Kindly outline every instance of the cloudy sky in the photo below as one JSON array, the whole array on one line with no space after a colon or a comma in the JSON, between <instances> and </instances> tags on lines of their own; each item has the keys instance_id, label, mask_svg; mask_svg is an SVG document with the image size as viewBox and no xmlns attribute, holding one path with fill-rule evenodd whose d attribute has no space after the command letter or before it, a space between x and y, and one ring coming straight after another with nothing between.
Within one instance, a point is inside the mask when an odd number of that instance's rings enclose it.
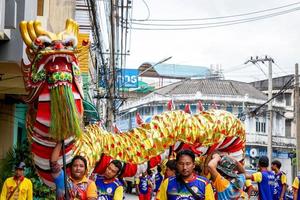
<instances>
[{"instance_id":1,"label":"cloudy sky","mask_svg":"<svg viewBox=\"0 0 300 200\"><path fill-rule=\"evenodd\" d=\"M261 70L267 74L267 66L261 63L259 67L251 64L243 65L251 56L262 56L266 55L271 56L274 60L276 65L273 65L274 76L278 76L293 73L295 63L300 61L300 10L296 10L287 14L261 20L229 26L192 30L161 31L153 30L132 30L131 34L130 51L130 55L127 59L127 68L137 68L142 62L157 62L167 57L173 56L167 63L174 64L186 64L198 66L202 66L221 65L226 79L230 79L244 81L253 81L266 78L266 76ZM236 20L249 18L281 12L299 7L300 8L300 2L289 0L182 0L133 0L133 19L176 19L209 18L242 14L280 7L290 4L295 5L281 9L277 9L272 11L259 13L255 15L247 15L240 17L226 18L217 20L195 21L189 23L213 23L228 20ZM132 24L136 28L154 28L153 26ZM172 22L165 22L157 21L153 23L169 24ZM148 21L134 21L138 23L151 23ZM161 26L161 28L170 28L170 26ZM189 22L173 22L182 24ZM145 4L146 3L150 11L150 14Z\"/></svg>"}]
</instances>

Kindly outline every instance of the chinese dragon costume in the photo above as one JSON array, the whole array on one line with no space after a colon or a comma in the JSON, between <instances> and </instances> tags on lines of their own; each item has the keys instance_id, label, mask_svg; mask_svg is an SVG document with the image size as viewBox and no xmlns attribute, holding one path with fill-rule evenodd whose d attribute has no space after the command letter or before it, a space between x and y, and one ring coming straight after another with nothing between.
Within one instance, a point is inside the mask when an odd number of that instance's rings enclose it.
<instances>
[{"instance_id":1,"label":"chinese dragon costume","mask_svg":"<svg viewBox=\"0 0 300 200\"><path fill-rule=\"evenodd\" d=\"M227 152L241 160L244 156L245 136L245 129L243 123L230 113L222 110L216 110L202 111L194 115L181 111L168 111L152 117L151 123L143 123L138 127L126 132L118 134L110 133L97 125L91 125L83 127L82 122L83 108L82 103L83 95L78 56L80 49L77 44L78 24L71 19L67 19L65 30L57 34L44 30L39 21L21 21L20 30L23 40L27 47L26 52L30 64L22 63L25 87L28 92L25 102L29 104L29 108L26 121L26 125L34 161L38 174L47 185L53 186L53 181L50 172L49 160L53 148L58 140L65 140L65 152L66 160L69 164L74 154L81 154L87 158L90 170L101 173L111 159L120 159L124 164L122 176L133 176L144 171L149 167L154 167L175 152L184 148L189 148L199 155L200 160L205 163L210 154L216 150Z\"/></svg>"}]
</instances>

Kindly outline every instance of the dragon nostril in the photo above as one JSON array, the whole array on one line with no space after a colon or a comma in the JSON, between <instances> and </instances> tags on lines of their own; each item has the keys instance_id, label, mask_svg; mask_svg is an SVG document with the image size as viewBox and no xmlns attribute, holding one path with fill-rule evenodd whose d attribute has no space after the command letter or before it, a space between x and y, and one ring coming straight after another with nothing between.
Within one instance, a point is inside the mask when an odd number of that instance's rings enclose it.
<instances>
[{"instance_id":1,"label":"dragon nostril","mask_svg":"<svg viewBox=\"0 0 300 200\"><path fill-rule=\"evenodd\" d=\"M54 49L59 50L64 48L63 44L61 42L57 42L56 44L55 42Z\"/></svg>"}]
</instances>

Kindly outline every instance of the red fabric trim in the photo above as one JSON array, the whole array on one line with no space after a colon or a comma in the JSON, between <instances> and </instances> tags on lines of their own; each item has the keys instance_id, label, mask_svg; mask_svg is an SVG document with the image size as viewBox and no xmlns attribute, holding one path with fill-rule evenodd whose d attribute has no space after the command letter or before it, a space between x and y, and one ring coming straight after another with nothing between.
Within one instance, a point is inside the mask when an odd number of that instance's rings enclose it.
<instances>
[{"instance_id":1,"label":"red fabric trim","mask_svg":"<svg viewBox=\"0 0 300 200\"><path fill-rule=\"evenodd\" d=\"M222 144L219 148L221 148L228 144L233 138L234 137L229 137L225 139Z\"/></svg>"},{"instance_id":2,"label":"red fabric trim","mask_svg":"<svg viewBox=\"0 0 300 200\"><path fill-rule=\"evenodd\" d=\"M42 158L46 159L50 159L53 149L53 148L48 147L37 144L39 143L33 142L31 145L31 149L34 154ZM70 152L72 149L74 145L75 144L70 144L72 145L68 145L65 150L66 150L66 153ZM59 154L62 155L62 153Z\"/></svg>"},{"instance_id":3,"label":"red fabric trim","mask_svg":"<svg viewBox=\"0 0 300 200\"><path fill-rule=\"evenodd\" d=\"M137 165L135 164L130 163L126 163L125 167L124 168L123 172L121 176L124 177L132 177L136 174L137 170Z\"/></svg>"},{"instance_id":4,"label":"red fabric trim","mask_svg":"<svg viewBox=\"0 0 300 200\"><path fill-rule=\"evenodd\" d=\"M161 161L161 156L159 155L157 156L156 156L150 159L149 162L149 167L152 168L153 168L158 165Z\"/></svg>"},{"instance_id":5,"label":"red fabric trim","mask_svg":"<svg viewBox=\"0 0 300 200\"><path fill-rule=\"evenodd\" d=\"M93 173L103 174L105 171L107 167L111 161L112 159L111 157L106 155L102 155L101 158L94 169Z\"/></svg>"}]
</instances>

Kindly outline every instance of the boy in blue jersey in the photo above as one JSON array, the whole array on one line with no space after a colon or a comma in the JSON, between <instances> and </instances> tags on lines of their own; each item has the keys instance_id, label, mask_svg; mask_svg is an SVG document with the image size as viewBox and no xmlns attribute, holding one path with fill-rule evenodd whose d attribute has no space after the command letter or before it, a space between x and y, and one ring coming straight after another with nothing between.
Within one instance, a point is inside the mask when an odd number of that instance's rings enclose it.
<instances>
[{"instance_id":1,"label":"boy in blue jersey","mask_svg":"<svg viewBox=\"0 0 300 200\"><path fill-rule=\"evenodd\" d=\"M221 157L220 155L216 153L212 156L212 160L208 163L208 169L211 175L211 178L213 182L213 184L216 190L218 198L218 200L222 200L237 199L245 196L243 189L245 182L245 171L242 165L232 157L226 156ZM235 169L237 172L239 173L235 173Z\"/></svg>"},{"instance_id":2,"label":"boy in blue jersey","mask_svg":"<svg viewBox=\"0 0 300 200\"><path fill-rule=\"evenodd\" d=\"M105 171L103 175L97 175L96 180L96 184L98 191L98 199L113 200L122 200L124 195L123 196L123 191L124 191L122 183L119 181L117 177L120 173L122 169L122 164L121 162L117 160L113 160L108 166Z\"/></svg>"},{"instance_id":3,"label":"boy in blue jersey","mask_svg":"<svg viewBox=\"0 0 300 200\"><path fill-rule=\"evenodd\" d=\"M259 171L251 175L247 175L247 178L251 178L252 180L253 181L258 183L259 199L262 200L272 200L273 198L274 190L274 186L275 176L274 172L268 170L269 162L269 160L267 156L263 156L259 158L258 165Z\"/></svg>"},{"instance_id":4,"label":"boy in blue jersey","mask_svg":"<svg viewBox=\"0 0 300 200\"><path fill-rule=\"evenodd\" d=\"M136 182L136 188L137 194L139 198L139 200L150 200L151 198L151 196L153 185L151 178L151 177L148 172L150 171L148 170L144 172L143 171L142 176L139 177Z\"/></svg>"},{"instance_id":5,"label":"boy in blue jersey","mask_svg":"<svg viewBox=\"0 0 300 200\"><path fill-rule=\"evenodd\" d=\"M275 175L274 195L274 196L273 200L285 200L285 196L287 185L287 178L284 172L280 171L281 166L281 162L277 160L274 160L271 164L271 169L274 171Z\"/></svg>"},{"instance_id":6,"label":"boy in blue jersey","mask_svg":"<svg viewBox=\"0 0 300 200\"><path fill-rule=\"evenodd\" d=\"M192 200L215 200L211 184L206 178L199 176L194 173L195 163L195 156L193 152L189 150L182 150L177 154L176 159L176 166L178 174L175 176L170 177L164 180L157 193L156 200L187 200L185 199Z\"/></svg>"}]
</instances>

